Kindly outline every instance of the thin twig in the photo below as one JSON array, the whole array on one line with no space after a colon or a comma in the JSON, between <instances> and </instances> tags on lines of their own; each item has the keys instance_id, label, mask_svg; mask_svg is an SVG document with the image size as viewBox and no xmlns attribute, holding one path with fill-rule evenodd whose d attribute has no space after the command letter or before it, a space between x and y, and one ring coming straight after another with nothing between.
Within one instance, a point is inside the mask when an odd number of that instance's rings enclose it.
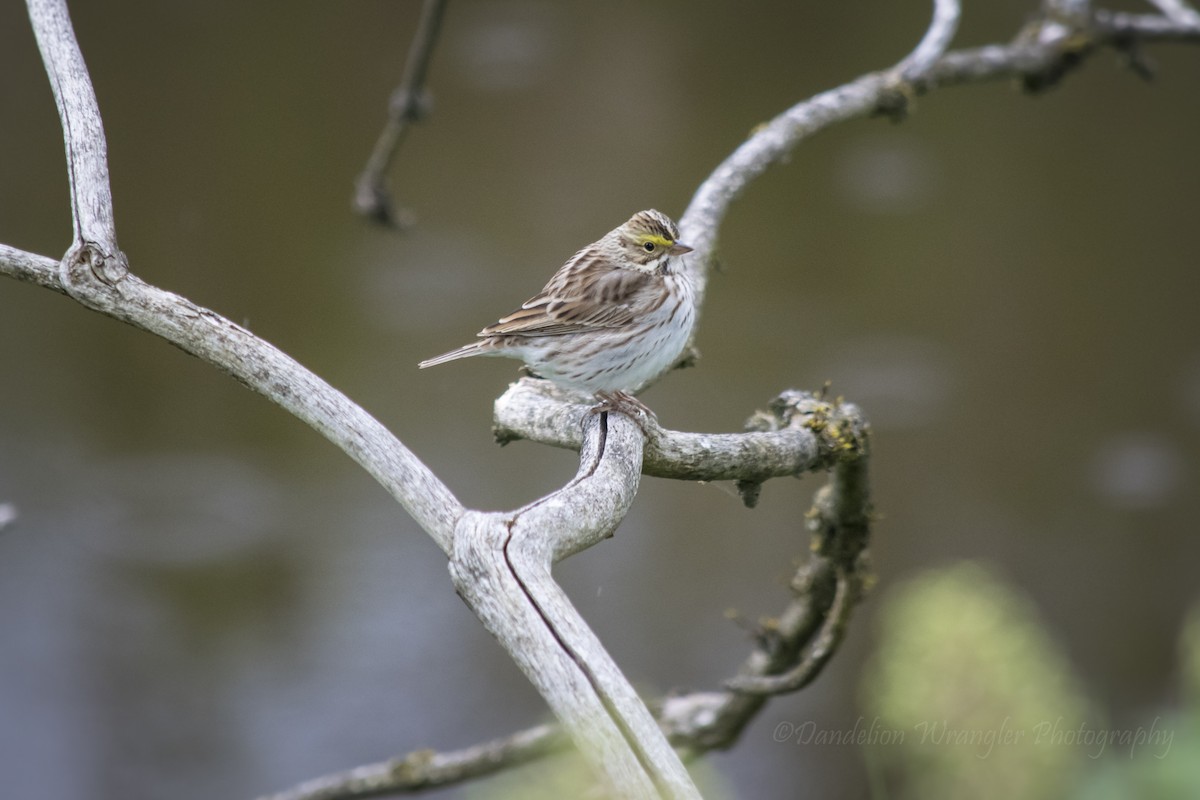
<instances>
[{"instance_id":1,"label":"thin twig","mask_svg":"<svg viewBox=\"0 0 1200 800\"><path fill-rule=\"evenodd\" d=\"M1200 21L1183 24L1159 15L1135 14L1102 10L1097 10L1092 20L1092 28L1099 44L1119 45L1132 40L1143 42L1200 42Z\"/></svg>"},{"instance_id":2,"label":"thin twig","mask_svg":"<svg viewBox=\"0 0 1200 800\"><path fill-rule=\"evenodd\" d=\"M387 184L387 172L411 126L421 121L429 112L430 102L424 87L436 41L444 15L447 0L425 0L416 32L410 47L402 80L390 99L388 107L388 117L364 169L355 183L354 207L357 212L375 221L399 227L410 225L409 213L395 209L392 195Z\"/></svg>"},{"instance_id":3,"label":"thin twig","mask_svg":"<svg viewBox=\"0 0 1200 800\"><path fill-rule=\"evenodd\" d=\"M544 724L464 749L440 753L429 750L416 751L404 756L307 781L288 790L260 798L260 800L345 800L411 792L473 780L556 753L567 751L572 743L558 725Z\"/></svg>"},{"instance_id":4,"label":"thin twig","mask_svg":"<svg viewBox=\"0 0 1200 800\"><path fill-rule=\"evenodd\" d=\"M1163 15L1174 22L1186 25L1200 27L1200 13L1183 0L1148 0L1161 11Z\"/></svg>"},{"instance_id":5,"label":"thin twig","mask_svg":"<svg viewBox=\"0 0 1200 800\"><path fill-rule=\"evenodd\" d=\"M733 200L770 166L782 160L803 139L833 124L894 106L899 82L916 80L925 74L947 48L957 28L959 9L958 0L934 0L934 14L925 35L912 53L891 69L866 75L840 87L817 95L788 109L763 125L717 167L698 189L680 220L681 235L694 249L687 263L697 295L697 305L702 305L709 267L713 259L717 232Z\"/></svg>"},{"instance_id":6,"label":"thin twig","mask_svg":"<svg viewBox=\"0 0 1200 800\"><path fill-rule=\"evenodd\" d=\"M97 99L72 26L65 0L27 0L27 8L63 125L76 247L90 242L110 257L118 255L107 155L107 146Z\"/></svg>"},{"instance_id":7,"label":"thin twig","mask_svg":"<svg viewBox=\"0 0 1200 800\"><path fill-rule=\"evenodd\" d=\"M923 38L915 49L895 67L895 72L901 79L910 81L920 76L947 50L957 31L961 13L961 7L958 0L934 0L934 11L933 18Z\"/></svg>"},{"instance_id":8,"label":"thin twig","mask_svg":"<svg viewBox=\"0 0 1200 800\"><path fill-rule=\"evenodd\" d=\"M687 262L701 303L715 249L718 230L732 202L765 170L784 159L799 142L837 123L879 112L899 116L907 95L896 83L893 70L867 74L795 105L764 124L718 166L700 186L680 220L681 234L695 250ZM948 52L927 64L923 72L907 77L912 93L925 94L942 87L1022 77L1028 89L1046 89L1102 45L1124 49L1132 42L1200 41L1200 26L1182 24L1166 17L1096 10L1083 20L1081 30L1073 31L1056 21L1059 34L1031 40L1018 36L1012 43ZM937 41L947 41L946 37L927 35Z\"/></svg>"}]
</instances>

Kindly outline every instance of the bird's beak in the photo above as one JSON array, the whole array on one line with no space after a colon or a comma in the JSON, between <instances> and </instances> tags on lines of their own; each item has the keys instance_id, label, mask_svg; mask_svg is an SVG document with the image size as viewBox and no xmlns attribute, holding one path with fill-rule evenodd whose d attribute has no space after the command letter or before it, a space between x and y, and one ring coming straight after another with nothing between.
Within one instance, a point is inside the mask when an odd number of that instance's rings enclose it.
<instances>
[{"instance_id":1,"label":"bird's beak","mask_svg":"<svg viewBox=\"0 0 1200 800\"><path fill-rule=\"evenodd\" d=\"M681 242L675 242L668 250L668 255L675 256L682 255L692 251L692 247Z\"/></svg>"}]
</instances>

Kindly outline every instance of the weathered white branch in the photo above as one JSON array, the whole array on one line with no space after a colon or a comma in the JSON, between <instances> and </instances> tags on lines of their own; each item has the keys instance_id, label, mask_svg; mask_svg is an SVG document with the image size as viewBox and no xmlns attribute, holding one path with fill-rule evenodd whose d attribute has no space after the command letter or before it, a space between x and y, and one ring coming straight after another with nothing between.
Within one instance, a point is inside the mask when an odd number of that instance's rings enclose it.
<instances>
[{"instance_id":1,"label":"weathered white branch","mask_svg":"<svg viewBox=\"0 0 1200 800\"><path fill-rule=\"evenodd\" d=\"M543 695L588 760L607 780L620 798L699 798L689 776L640 699L551 576L552 563L609 537L632 503L640 479L643 435L634 423L622 415L592 415L586 418L580 469L575 479L560 490L514 512L467 512L457 526L450 569L457 591Z\"/></svg>"},{"instance_id":2,"label":"weathered white branch","mask_svg":"<svg viewBox=\"0 0 1200 800\"><path fill-rule=\"evenodd\" d=\"M47 257L20 250L4 244L0 244L0 273L24 282L29 282L62 294L66 294L59 273L59 262Z\"/></svg>"},{"instance_id":3,"label":"weathered white branch","mask_svg":"<svg viewBox=\"0 0 1200 800\"><path fill-rule=\"evenodd\" d=\"M0 271L58 291L65 291L90 308L157 335L227 373L304 421L349 455L379 481L448 554L453 527L464 509L447 487L383 425L333 387L274 346L227 319L180 296L151 286L129 273L109 284L84 260L68 260L68 270L60 271L51 259L0 246Z\"/></svg>"},{"instance_id":4,"label":"weathered white branch","mask_svg":"<svg viewBox=\"0 0 1200 800\"><path fill-rule=\"evenodd\" d=\"M1150 0L1162 13L1166 17L1173 22L1189 26L1200 27L1200 12L1198 12L1187 3L1182 0Z\"/></svg>"},{"instance_id":5,"label":"weathered white branch","mask_svg":"<svg viewBox=\"0 0 1200 800\"><path fill-rule=\"evenodd\" d=\"M543 724L510 735L456 751L440 752L429 750L416 751L403 757L366 765L307 781L284 791L260 798L260 800L341 800L407 792L448 785L486 776L564 750L571 745L559 725Z\"/></svg>"},{"instance_id":6,"label":"weathered white branch","mask_svg":"<svg viewBox=\"0 0 1200 800\"><path fill-rule=\"evenodd\" d=\"M910 96L947 86L1021 77L1027 89L1038 90L1050 86L1102 45L1123 48L1135 42L1172 41L1200 42L1200 26L1184 14L1178 19L1156 15L1141 15L1090 9L1090 4L1075 2L1071 8L1081 10L1074 29L1059 20L1053 21L1057 35L1041 37L1017 36L1012 43L944 53L957 24L957 4L938 2L930 29L917 49L894 69L868 74L795 105L763 125L717 167L700 186L680 221L681 235L694 249L687 262L701 301L721 222L734 199L767 168L783 159L802 140L837 123L875 113L902 114Z\"/></svg>"},{"instance_id":7,"label":"weathered white branch","mask_svg":"<svg viewBox=\"0 0 1200 800\"><path fill-rule=\"evenodd\" d=\"M447 487L394 436L365 411L286 354L223 317L184 298L149 285L127 271L124 256L116 247L103 129L91 84L63 0L29 0L30 17L54 90L62 120L75 218L75 241L58 269L47 259L7 247L0 251L0 271L68 294L83 305L153 333L222 370L300 418L346 452L375 477L447 553L451 550L450 536L463 508Z\"/></svg>"},{"instance_id":8,"label":"weathered white branch","mask_svg":"<svg viewBox=\"0 0 1200 800\"><path fill-rule=\"evenodd\" d=\"M895 67L894 72L903 80L913 80L925 73L933 63L945 53L957 31L961 13L960 3L956 0L934 0L934 11L933 18L924 36L915 49Z\"/></svg>"},{"instance_id":9,"label":"weathered white branch","mask_svg":"<svg viewBox=\"0 0 1200 800\"><path fill-rule=\"evenodd\" d=\"M650 419L642 424L647 438L641 471L649 476L698 481L736 480L741 481L764 481L770 478L796 475L821 467L824 459L817 434L811 430L800 427L775 431L717 434L706 434L666 430ZM566 449L580 450L583 440L581 423L589 414L590 403L570 402L559 389L544 381L522 377L497 399L494 409L494 433L501 442L525 439Z\"/></svg>"},{"instance_id":10,"label":"weathered white branch","mask_svg":"<svg viewBox=\"0 0 1200 800\"><path fill-rule=\"evenodd\" d=\"M91 241L112 255L117 252L106 144L98 103L63 0L28 0L27 5L38 46L43 58L63 126L76 242Z\"/></svg>"},{"instance_id":11,"label":"weathered white branch","mask_svg":"<svg viewBox=\"0 0 1200 800\"><path fill-rule=\"evenodd\" d=\"M946 50L957 28L960 10L958 0L934 0L934 15L926 34L913 52L892 69L866 75L840 87L817 95L788 109L770 121L758 127L753 135L720 164L698 189L680 221L681 237L694 248L687 261L697 292L697 303L701 305L719 227L733 200L771 165L781 160L803 139L835 123L868 114L877 109L885 98L896 93L899 81L913 81L923 76Z\"/></svg>"}]
</instances>

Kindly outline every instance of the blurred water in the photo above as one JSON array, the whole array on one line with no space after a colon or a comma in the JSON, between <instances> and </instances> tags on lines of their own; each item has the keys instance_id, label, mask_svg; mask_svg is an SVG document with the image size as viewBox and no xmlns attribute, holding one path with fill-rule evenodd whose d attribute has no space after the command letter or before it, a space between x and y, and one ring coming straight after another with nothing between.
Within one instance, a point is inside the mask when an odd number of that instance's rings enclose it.
<instances>
[{"instance_id":1,"label":"blurred water","mask_svg":"<svg viewBox=\"0 0 1200 800\"><path fill-rule=\"evenodd\" d=\"M1176 633L1195 586L1200 376L1195 186L1200 185L1200 51L1153 47L1161 78L1146 86L1105 53L1051 94L1031 100L1003 85L955 89L921 99L905 124L861 120L818 136L757 182L730 212L702 324L700 367L672 376L645 396L668 427L730 431L782 389L823 385L863 405L875 424L873 479L882 516L873 558L882 583L961 555L993 562L1037 602L1069 658L1116 723L1173 702ZM434 68L435 115L408 138L395 172L399 201L416 212L420 226L405 237L369 228L348 214L350 187L374 137L416 19L416 3L297 4L284 13L243 3L74 5L74 17L106 117L121 242L137 274L249 325L376 413L473 507L513 508L563 483L575 470L571 454L491 443L490 405L516 371L510 362L463 363L418 373L416 361L455 345L535 291L565 258L642 207L679 214L701 178L757 124L805 96L901 58L925 26L925 3L772 4L749 19L742 4L452 3ZM250 796L333 770L423 747L458 748L544 718L543 704L453 595L440 551L347 459L268 403L170 347L36 288L0 281L0 510L0 662L0 772L17 795L61 798ZM648 480L617 537L559 569L570 592L632 678L647 689L711 688L737 667L749 637L724 615L731 608L750 620L783 607L791 561L808 550L801 519L818 478L770 483L751 512L724 488ZM61 139L37 52L18 6L0 8L0 241L55 256L70 242ZM847 729L858 716L854 688L871 646L869 598L830 669L812 689L772 704L735 750L712 759L733 785L756 786L753 797L863 796L869 776L855 749L781 746L769 734L781 720ZM1008 39L1034 3L967 4L963 45Z\"/></svg>"}]
</instances>

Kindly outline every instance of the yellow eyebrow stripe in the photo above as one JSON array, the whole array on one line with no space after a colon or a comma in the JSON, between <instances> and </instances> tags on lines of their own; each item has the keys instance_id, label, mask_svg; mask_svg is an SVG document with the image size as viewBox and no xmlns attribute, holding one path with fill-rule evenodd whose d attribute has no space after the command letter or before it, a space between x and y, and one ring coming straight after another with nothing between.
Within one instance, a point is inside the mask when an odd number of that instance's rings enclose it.
<instances>
[{"instance_id":1,"label":"yellow eyebrow stripe","mask_svg":"<svg viewBox=\"0 0 1200 800\"><path fill-rule=\"evenodd\" d=\"M675 244L673 240L658 234L642 234L637 237L637 241L639 244L643 244L647 242L651 242L664 247L669 247Z\"/></svg>"}]
</instances>

